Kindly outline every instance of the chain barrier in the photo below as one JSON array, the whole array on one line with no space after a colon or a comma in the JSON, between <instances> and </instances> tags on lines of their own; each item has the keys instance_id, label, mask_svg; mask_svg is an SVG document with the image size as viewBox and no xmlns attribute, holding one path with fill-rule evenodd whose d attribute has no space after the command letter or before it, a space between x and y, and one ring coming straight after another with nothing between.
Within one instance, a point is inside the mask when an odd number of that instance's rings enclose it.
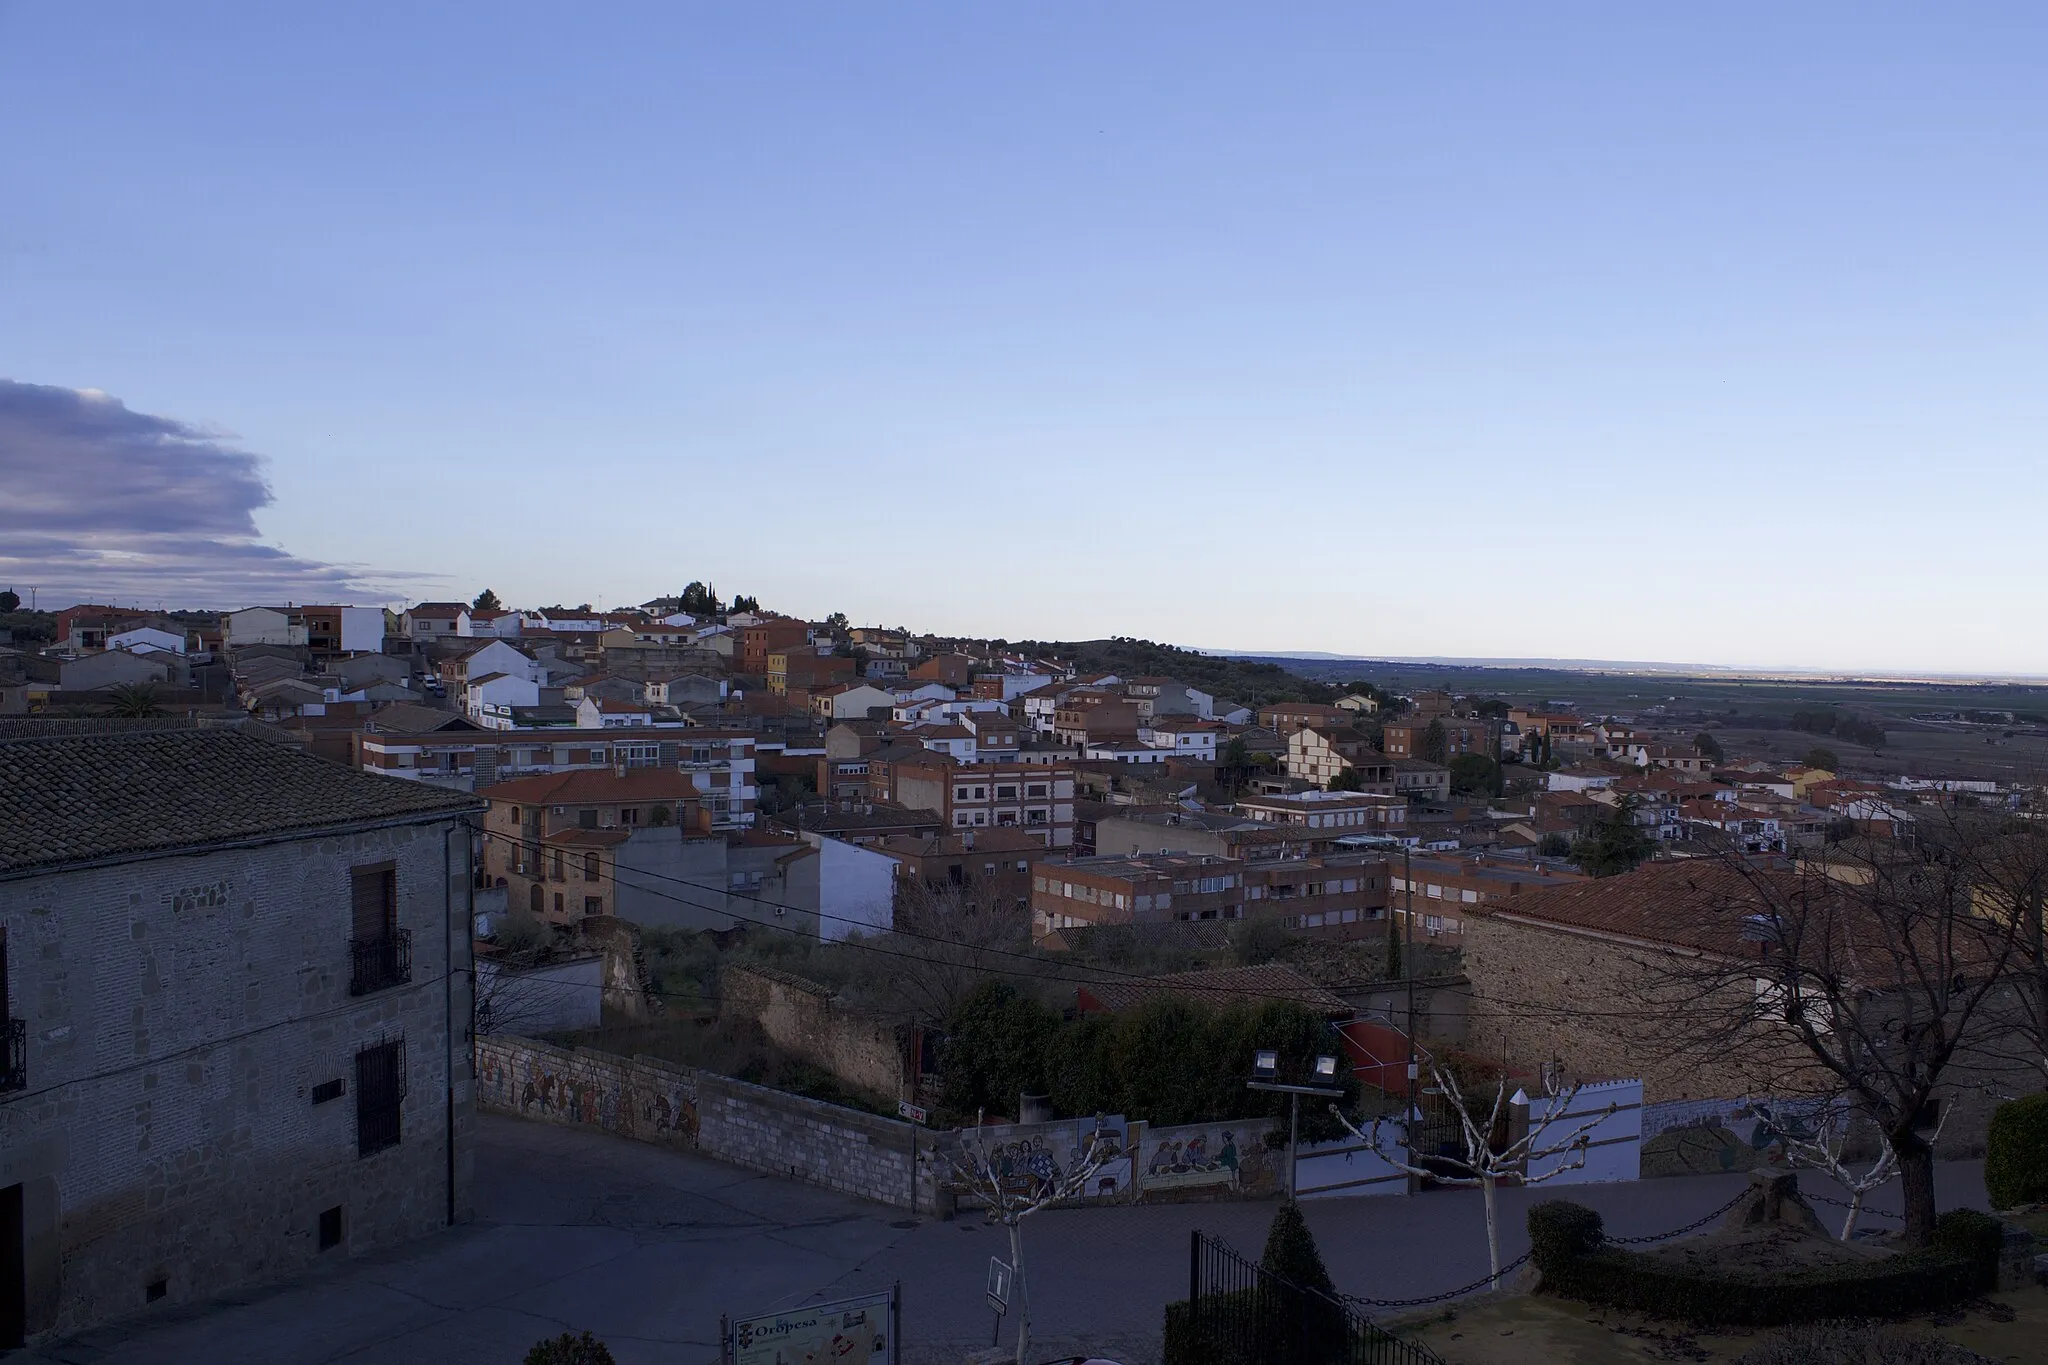
<instances>
[{"instance_id":1,"label":"chain barrier","mask_svg":"<svg viewBox=\"0 0 2048 1365\"><path fill-rule=\"evenodd\" d=\"M1726 1214L1750 1195L1751 1191L1745 1188L1719 1208L1684 1226L1665 1233L1633 1237L1622 1237L1608 1236L1605 1240L1619 1244L1640 1245L1664 1241L1701 1228Z\"/></svg>"},{"instance_id":2,"label":"chain barrier","mask_svg":"<svg viewBox=\"0 0 2048 1365\"><path fill-rule=\"evenodd\" d=\"M1848 1210L1852 1206L1848 1201L1840 1200L1824 1195L1802 1191L1802 1197L1811 1202L1817 1202ZM1903 1221L1903 1215L1880 1209L1873 1208L1866 1205L1859 1210L1859 1216L1872 1216L1895 1221Z\"/></svg>"},{"instance_id":3,"label":"chain barrier","mask_svg":"<svg viewBox=\"0 0 2048 1365\"><path fill-rule=\"evenodd\" d=\"M1342 1295L1347 1301L1380 1309L1424 1306L1460 1297L1490 1284L1497 1278L1490 1273L1469 1284L1436 1294L1414 1298L1389 1300L1356 1295ZM1607 1241L1624 1244L1639 1245L1668 1240L1703 1227L1724 1215L1749 1196L1750 1191L1746 1188L1721 1206L1691 1223L1664 1233L1634 1237L1607 1237ZM1531 1260L1532 1252L1526 1252L1501 1267L1500 1278L1504 1278Z\"/></svg>"}]
</instances>

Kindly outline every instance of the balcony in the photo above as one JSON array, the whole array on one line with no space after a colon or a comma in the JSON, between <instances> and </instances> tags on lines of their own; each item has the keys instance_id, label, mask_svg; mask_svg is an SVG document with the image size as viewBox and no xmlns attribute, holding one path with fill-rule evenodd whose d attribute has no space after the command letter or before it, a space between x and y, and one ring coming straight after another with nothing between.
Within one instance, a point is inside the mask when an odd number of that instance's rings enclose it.
<instances>
[{"instance_id":1,"label":"balcony","mask_svg":"<svg viewBox=\"0 0 2048 1365\"><path fill-rule=\"evenodd\" d=\"M0 1094L27 1088L26 1052L27 1026L26 1019L0 1019Z\"/></svg>"},{"instance_id":2,"label":"balcony","mask_svg":"<svg viewBox=\"0 0 2048 1365\"><path fill-rule=\"evenodd\" d=\"M398 929L380 937L352 940L351 995L361 996L409 982L412 976L410 930Z\"/></svg>"}]
</instances>

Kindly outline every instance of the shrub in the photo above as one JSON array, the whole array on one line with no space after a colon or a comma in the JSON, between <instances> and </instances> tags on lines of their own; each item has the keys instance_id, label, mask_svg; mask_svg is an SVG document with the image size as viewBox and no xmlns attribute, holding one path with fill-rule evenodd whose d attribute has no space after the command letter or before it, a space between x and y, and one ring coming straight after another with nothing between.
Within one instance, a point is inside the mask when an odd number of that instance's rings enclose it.
<instances>
[{"instance_id":1,"label":"shrub","mask_svg":"<svg viewBox=\"0 0 2048 1365\"><path fill-rule=\"evenodd\" d=\"M1296 1201L1288 1200L1283 1202L1273 1218L1261 1259L1261 1269L1301 1289L1334 1295L1335 1289L1311 1233Z\"/></svg>"},{"instance_id":2,"label":"shrub","mask_svg":"<svg viewBox=\"0 0 2048 1365\"><path fill-rule=\"evenodd\" d=\"M2023 1204L2048 1201L2048 1093L2035 1093L2002 1104L1995 1110L1989 1126L1984 1177L1988 1195L1994 1208L2011 1208Z\"/></svg>"},{"instance_id":3,"label":"shrub","mask_svg":"<svg viewBox=\"0 0 2048 1365\"><path fill-rule=\"evenodd\" d=\"M1547 1273L1553 1266L1562 1267L1575 1258L1598 1251L1604 1245L1604 1226L1600 1215L1594 1210L1563 1200L1548 1200L1536 1204L1529 1209L1527 1219L1532 1259L1539 1269Z\"/></svg>"},{"instance_id":4,"label":"shrub","mask_svg":"<svg viewBox=\"0 0 2048 1365\"><path fill-rule=\"evenodd\" d=\"M1848 1262L1762 1276L1720 1274L1605 1245L1597 1213L1563 1201L1548 1201L1529 1210L1532 1257L1543 1276L1543 1291L1601 1306L1708 1325L1765 1326L1830 1319L1883 1318L1931 1310L1973 1297L1995 1283L2002 1232L1996 1220L1971 1211L1953 1211L1938 1221L1935 1247L1882 1260Z\"/></svg>"},{"instance_id":5,"label":"shrub","mask_svg":"<svg viewBox=\"0 0 2048 1365\"><path fill-rule=\"evenodd\" d=\"M566 1332L557 1337L538 1341L526 1355L524 1365L615 1365L614 1358L605 1344L586 1330L577 1336Z\"/></svg>"}]
</instances>

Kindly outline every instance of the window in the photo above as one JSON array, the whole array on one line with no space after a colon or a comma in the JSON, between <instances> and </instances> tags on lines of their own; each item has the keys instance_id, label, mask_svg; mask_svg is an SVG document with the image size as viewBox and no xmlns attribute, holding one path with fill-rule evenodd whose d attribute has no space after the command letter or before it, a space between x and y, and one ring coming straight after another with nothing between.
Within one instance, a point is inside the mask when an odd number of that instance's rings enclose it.
<instances>
[{"instance_id":1,"label":"window","mask_svg":"<svg viewBox=\"0 0 2048 1365\"><path fill-rule=\"evenodd\" d=\"M410 933L398 927L395 865L387 862L351 870L352 935L350 943L352 995L363 995L411 980Z\"/></svg>"},{"instance_id":2,"label":"window","mask_svg":"<svg viewBox=\"0 0 2048 1365\"><path fill-rule=\"evenodd\" d=\"M1048 823L1048 812L1043 809L1028 809L1025 814L1025 824L1030 825L1044 825Z\"/></svg>"},{"instance_id":3,"label":"window","mask_svg":"<svg viewBox=\"0 0 2048 1365\"><path fill-rule=\"evenodd\" d=\"M969 799L970 793L970 788L963 786L955 787L954 798L957 801L963 801Z\"/></svg>"},{"instance_id":4,"label":"window","mask_svg":"<svg viewBox=\"0 0 2048 1365\"><path fill-rule=\"evenodd\" d=\"M537 882L530 886L529 895L529 909L531 913L537 916L544 913L544 892L541 885Z\"/></svg>"},{"instance_id":5,"label":"window","mask_svg":"<svg viewBox=\"0 0 2048 1365\"><path fill-rule=\"evenodd\" d=\"M584 901L583 912L586 916L601 916L603 912L603 901L601 897L586 897Z\"/></svg>"},{"instance_id":6,"label":"window","mask_svg":"<svg viewBox=\"0 0 2048 1365\"><path fill-rule=\"evenodd\" d=\"M983 786L976 786L973 790L974 799L978 800L982 800L986 799L987 788Z\"/></svg>"},{"instance_id":7,"label":"window","mask_svg":"<svg viewBox=\"0 0 2048 1365\"><path fill-rule=\"evenodd\" d=\"M400 1038L388 1041L381 1041L356 1053L357 1136L359 1157L365 1157L399 1144L402 1134L402 1104L406 1094L406 1064L404 1039Z\"/></svg>"},{"instance_id":8,"label":"window","mask_svg":"<svg viewBox=\"0 0 2048 1365\"><path fill-rule=\"evenodd\" d=\"M565 903L564 894L556 891L553 895L553 912L556 917L562 917L565 913Z\"/></svg>"},{"instance_id":9,"label":"window","mask_svg":"<svg viewBox=\"0 0 2048 1365\"><path fill-rule=\"evenodd\" d=\"M585 809L577 811L578 828L589 829L596 829L598 825L598 812L594 809Z\"/></svg>"},{"instance_id":10,"label":"window","mask_svg":"<svg viewBox=\"0 0 2048 1365\"><path fill-rule=\"evenodd\" d=\"M314 1086L311 1091L311 1103L316 1106L340 1098L345 1092L344 1079L336 1078Z\"/></svg>"},{"instance_id":11,"label":"window","mask_svg":"<svg viewBox=\"0 0 2048 1365\"><path fill-rule=\"evenodd\" d=\"M1015 801L1017 797L1017 787L1013 786L997 786L996 791L996 800Z\"/></svg>"},{"instance_id":12,"label":"window","mask_svg":"<svg viewBox=\"0 0 2048 1365\"><path fill-rule=\"evenodd\" d=\"M552 867L551 874L553 879L559 881L565 879L564 860L564 855L562 851L556 849L552 854Z\"/></svg>"},{"instance_id":13,"label":"window","mask_svg":"<svg viewBox=\"0 0 2048 1365\"><path fill-rule=\"evenodd\" d=\"M600 855L594 852L584 855L583 878L588 881L596 881L601 880L601 862Z\"/></svg>"}]
</instances>

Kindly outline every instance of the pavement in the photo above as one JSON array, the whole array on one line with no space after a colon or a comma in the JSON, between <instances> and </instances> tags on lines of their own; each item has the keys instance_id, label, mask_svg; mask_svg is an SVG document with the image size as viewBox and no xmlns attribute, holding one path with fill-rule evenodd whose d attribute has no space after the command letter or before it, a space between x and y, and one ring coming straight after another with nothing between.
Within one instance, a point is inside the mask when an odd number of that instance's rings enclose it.
<instances>
[{"instance_id":1,"label":"pavement","mask_svg":"<svg viewBox=\"0 0 2048 1365\"><path fill-rule=\"evenodd\" d=\"M951 1222L926 1218L697 1157L588 1131L486 1115L478 1124L477 1221L392 1251L338 1262L283 1285L139 1317L18 1357L48 1365L509 1365L541 1337L587 1329L606 1340L620 1365L715 1365L721 1315L763 1312L902 1284L904 1365L954 1365L990 1343L994 1319L981 1294L990 1256L1008 1257L1007 1233L966 1216ZM1273 1202L1124 1206L1040 1213L1024 1222L1025 1267L1033 1309L1033 1361L1091 1352L1131 1365L1157 1365L1163 1303L1187 1296L1190 1232L1201 1228L1257 1258ZM1487 1275L1484 1215L1477 1191L1450 1191L1304 1204L1333 1280L1344 1292L1388 1300L1434 1294ZM1747 1183L1741 1174L1500 1192L1503 1258L1526 1250L1523 1213L1532 1201L1564 1195L1600 1210L1613 1235L1661 1233L1713 1211ZM1941 1206L1984 1205L1980 1162L1953 1162L1937 1168ZM1876 1195L1874 1208L1896 1211L1896 1186ZM1805 1171L1803 1189L1841 1194Z\"/></svg>"}]
</instances>

